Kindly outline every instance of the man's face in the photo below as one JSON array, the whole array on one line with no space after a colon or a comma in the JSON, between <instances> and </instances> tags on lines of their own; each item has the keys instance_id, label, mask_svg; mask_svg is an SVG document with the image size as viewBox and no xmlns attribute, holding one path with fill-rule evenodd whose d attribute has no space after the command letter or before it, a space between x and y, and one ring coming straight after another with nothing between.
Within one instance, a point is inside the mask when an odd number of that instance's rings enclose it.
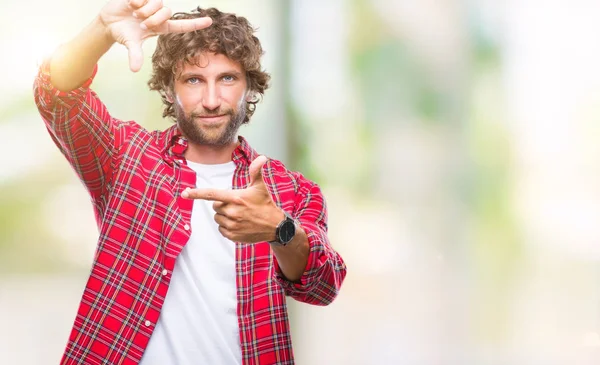
<instances>
[{"instance_id":1,"label":"man's face","mask_svg":"<svg viewBox=\"0 0 600 365\"><path fill-rule=\"evenodd\" d=\"M200 53L197 65L184 64L179 77L174 80L173 94L173 100L178 126L184 135L192 143L216 146L222 146L234 142L239 128L245 119L247 88L247 83L245 75L240 64L220 54L208 53Z\"/></svg>"}]
</instances>

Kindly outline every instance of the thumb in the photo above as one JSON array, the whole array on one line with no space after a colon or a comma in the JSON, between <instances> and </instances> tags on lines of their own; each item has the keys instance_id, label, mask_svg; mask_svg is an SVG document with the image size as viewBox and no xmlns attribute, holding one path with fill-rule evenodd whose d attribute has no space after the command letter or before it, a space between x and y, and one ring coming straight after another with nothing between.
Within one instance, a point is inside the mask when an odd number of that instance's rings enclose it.
<instances>
[{"instance_id":1,"label":"thumb","mask_svg":"<svg viewBox=\"0 0 600 365\"><path fill-rule=\"evenodd\" d=\"M141 69L143 62L143 56L142 47L141 43L133 41L126 41L124 44L128 50L129 62L129 66L132 72L137 72Z\"/></svg>"},{"instance_id":2,"label":"thumb","mask_svg":"<svg viewBox=\"0 0 600 365\"><path fill-rule=\"evenodd\" d=\"M251 186L259 184L264 184L262 176L262 169L263 165L267 162L268 158L262 155L253 160L249 168L250 182Z\"/></svg>"}]
</instances>

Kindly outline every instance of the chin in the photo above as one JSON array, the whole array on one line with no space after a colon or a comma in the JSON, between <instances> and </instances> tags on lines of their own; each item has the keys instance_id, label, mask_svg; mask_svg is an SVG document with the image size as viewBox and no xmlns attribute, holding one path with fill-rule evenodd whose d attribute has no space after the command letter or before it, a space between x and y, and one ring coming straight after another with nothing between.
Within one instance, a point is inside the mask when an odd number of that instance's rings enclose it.
<instances>
[{"instance_id":1,"label":"chin","mask_svg":"<svg viewBox=\"0 0 600 365\"><path fill-rule=\"evenodd\" d=\"M194 142L195 142L202 145L217 146L225 146L233 142L233 138L230 140L224 140L226 137L222 134L218 134L216 135L203 133L197 138L196 138Z\"/></svg>"}]
</instances>

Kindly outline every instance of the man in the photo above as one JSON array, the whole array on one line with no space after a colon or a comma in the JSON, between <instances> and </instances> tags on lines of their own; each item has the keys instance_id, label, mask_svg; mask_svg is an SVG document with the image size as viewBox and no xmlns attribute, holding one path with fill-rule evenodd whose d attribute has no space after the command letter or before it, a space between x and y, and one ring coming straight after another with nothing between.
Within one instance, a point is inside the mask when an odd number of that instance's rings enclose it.
<instances>
[{"instance_id":1,"label":"man","mask_svg":"<svg viewBox=\"0 0 600 365\"><path fill-rule=\"evenodd\" d=\"M94 21L72 40L59 48L42 66L34 87L37 106L53 139L91 194L100 235L91 272L61 364L294 364L285 299L286 295L308 304L327 305L336 297L347 271L344 262L328 242L326 206L319 187L296 172L288 171L281 162L258 155L237 132L240 125L248 122L261 95L268 86L269 75L260 69L261 45L247 19L210 9L172 15L160 0L109 0ZM141 44L144 39L159 34L149 86L160 93L165 107L164 116L172 117L177 123L165 131L149 132L136 123L114 119L90 87L98 60L116 41L128 47L130 69L137 72L142 64Z\"/></svg>"}]
</instances>

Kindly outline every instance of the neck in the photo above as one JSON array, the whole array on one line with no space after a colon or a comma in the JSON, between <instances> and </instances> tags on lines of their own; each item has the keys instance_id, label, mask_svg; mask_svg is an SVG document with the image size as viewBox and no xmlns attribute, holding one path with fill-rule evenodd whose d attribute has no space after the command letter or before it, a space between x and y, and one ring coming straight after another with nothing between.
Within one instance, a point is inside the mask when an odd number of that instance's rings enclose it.
<instances>
[{"instance_id":1,"label":"neck","mask_svg":"<svg viewBox=\"0 0 600 365\"><path fill-rule=\"evenodd\" d=\"M236 139L226 145L218 146L206 145L193 143L188 140L188 147L183 156L188 160L196 163L205 164L220 164L232 161L232 154L237 147L239 143Z\"/></svg>"}]
</instances>

